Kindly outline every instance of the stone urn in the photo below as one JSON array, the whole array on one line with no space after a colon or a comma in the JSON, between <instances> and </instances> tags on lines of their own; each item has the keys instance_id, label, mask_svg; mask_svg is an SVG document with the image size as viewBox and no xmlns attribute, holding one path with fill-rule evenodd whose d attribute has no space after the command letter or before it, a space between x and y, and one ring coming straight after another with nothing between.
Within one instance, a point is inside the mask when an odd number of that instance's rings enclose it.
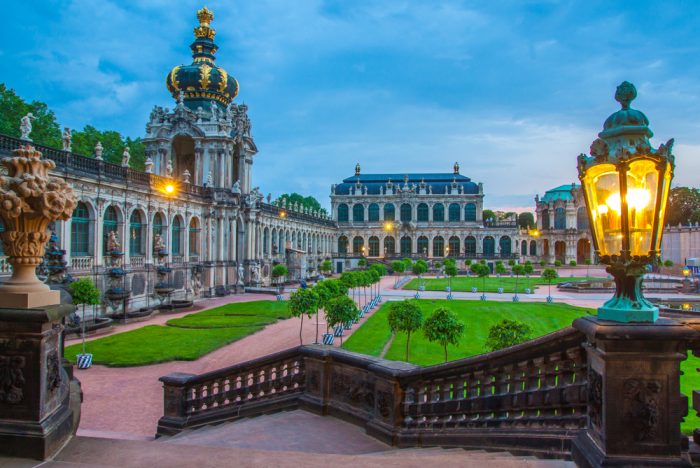
<instances>
[{"instance_id":1,"label":"stone urn","mask_svg":"<svg viewBox=\"0 0 700 468\"><path fill-rule=\"evenodd\" d=\"M55 168L55 162L41 158L42 154L29 144L13 151L13 156L0 161L7 170L8 175L0 177L0 215L5 225L5 232L0 234L8 260L13 269L11 278L0 287L0 298L4 307L34 308L60 303L60 293L52 290L38 279L35 271L37 266L42 263L46 245L51 235L47 230L49 223L58 220L69 220L77 203L73 191L63 179L50 176L48 171Z\"/></svg>"}]
</instances>

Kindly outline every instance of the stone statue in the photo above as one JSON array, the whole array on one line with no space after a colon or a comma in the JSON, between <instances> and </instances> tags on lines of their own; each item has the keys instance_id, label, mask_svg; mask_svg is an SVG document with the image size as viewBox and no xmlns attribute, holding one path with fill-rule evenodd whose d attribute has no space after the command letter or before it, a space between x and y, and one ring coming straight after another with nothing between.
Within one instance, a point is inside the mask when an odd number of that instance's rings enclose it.
<instances>
[{"instance_id":1,"label":"stone statue","mask_svg":"<svg viewBox=\"0 0 700 468\"><path fill-rule=\"evenodd\" d=\"M232 102L226 109L226 121L230 123L233 121L234 115L233 107L234 105Z\"/></svg>"},{"instance_id":2,"label":"stone statue","mask_svg":"<svg viewBox=\"0 0 700 468\"><path fill-rule=\"evenodd\" d=\"M154 162L153 161L150 157L151 156L148 156L144 164L145 170L145 172L149 174L153 173Z\"/></svg>"},{"instance_id":3,"label":"stone statue","mask_svg":"<svg viewBox=\"0 0 700 468\"><path fill-rule=\"evenodd\" d=\"M154 244L153 251L156 253L160 253L160 252L165 250L166 247L161 235L157 232L154 236Z\"/></svg>"},{"instance_id":4,"label":"stone statue","mask_svg":"<svg viewBox=\"0 0 700 468\"><path fill-rule=\"evenodd\" d=\"M200 106L198 106L196 111L195 113L197 117L196 123L202 123L202 117L204 116L204 112L202 107Z\"/></svg>"},{"instance_id":5,"label":"stone statue","mask_svg":"<svg viewBox=\"0 0 700 468\"><path fill-rule=\"evenodd\" d=\"M268 193L267 198L267 203L270 204L271 202L271 195L272 197L271 193Z\"/></svg>"},{"instance_id":6,"label":"stone statue","mask_svg":"<svg viewBox=\"0 0 700 468\"><path fill-rule=\"evenodd\" d=\"M114 252L121 252L121 245L118 238L117 232L113 230L108 232L107 247L107 252L111 253Z\"/></svg>"},{"instance_id":7,"label":"stone statue","mask_svg":"<svg viewBox=\"0 0 700 468\"><path fill-rule=\"evenodd\" d=\"M212 187L211 186L213 185L213 175L211 171L209 171L206 181L206 186Z\"/></svg>"},{"instance_id":8,"label":"stone statue","mask_svg":"<svg viewBox=\"0 0 700 468\"><path fill-rule=\"evenodd\" d=\"M236 194L240 194L241 193L240 180L236 180L232 187L232 193Z\"/></svg>"},{"instance_id":9,"label":"stone statue","mask_svg":"<svg viewBox=\"0 0 700 468\"><path fill-rule=\"evenodd\" d=\"M180 109L184 108L184 92L181 90L180 90L178 95L177 102L177 108Z\"/></svg>"},{"instance_id":10,"label":"stone statue","mask_svg":"<svg viewBox=\"0 0 700 468\"><path fill-rule=\"evenodd\" d=\"M171 178L172 178L173 172L173 167L172 160L170 159L168 159L166 167L166 177Z\"/></svg>"},{"instance_id":11,"label":"stone statue","mask_svg":"<svg viewBox=\"0 0 700 468\"><path fill-rule=\"evenodd\" d=\"M252 263L250 267L252 283L257 284L261 283L261 279L260 268L258 264L256 263Z\"/></svg>"},{"instance_id":12,"label":"stone statue","mask_svg":"<svg viewBox=\"0 0 700 468\"><path fill-rule=\"evenodd\" d=\"M103 151L103 148L100 141L98 141L95 147L95 159L102 161L103 159L102 155Z\"/></svg>"},{"instance_id":13,"label":"stone statue","mask_svg":"<svg viewBox=\"0 0 700 468\"><path fill-rule=\"evenodd\" d=\"M63 145L63 150L69 152L73 151L72 150L71 139L71 133L70 128L66 127L65 126L62 139Z\"/></svg>"},{"instance_id":14,"label":"stone statue","mask_svg":"<svg viewBox=\"0 0 700 468\"><path fill-rule=\"evenodd\" d=\"M218 107L216 103L216 101L212 100L210 105L211 109L211 113L212 117L211 120L214 122L218 121Z\"/></svg>"},{"instance_id":15,"label":"stone statue","mask_svg":"<svg viewBox=\"0 0 700 468\"><path fill-rule=\"evenodd\" d=\"M235 116L235 124L236 136L239 140L243 137L250 137L251 124L249 119L247 115L247 107L244 103L238 106L238 110Z\"/></svg>"},{"instance_id":16,"label":"stone statue","mask_svg":"<svg viewBox=\"0 0 700 468\"><path fill-rule=\"evenodd\" d=\"M185 169L184 173L183 171L183 182L187 184L190 184L191 173L190 172L188 169Z\"/></svg>"},{"instance_id":17,"label":"stone statue","mask_svg":"<svg viewBox=\"0 0 700 468\"><path fill-rule=\"evenodd\" d=\"M25 116L21 118L20 125L20 130L21 134L20 139L27 141L32 141L29 136L32 131L32 121L36 119L30 111Z\"/></svg>"},{"instance_id":18,"label":"stone statue","mask_svg":"<svg viewBox=\"0 0 700 468\"><path fill-rule=\"evenodd\" d=\"M238 268L237 269L237 285L243 286L244 284L244 270L243 266L239 264Z\"/></svg>"},{"instance_id":19,"label":"stone statue","mask_svg":"<svg viewBox=\"0 0 700 468\"><path fill-rule=\"evenodd\" d=\"M129 147L125 147L125 148L122 155L122 164L121 162L122 167L129 167L130 157L130 151Z\"/></svg>"}]
</instances>

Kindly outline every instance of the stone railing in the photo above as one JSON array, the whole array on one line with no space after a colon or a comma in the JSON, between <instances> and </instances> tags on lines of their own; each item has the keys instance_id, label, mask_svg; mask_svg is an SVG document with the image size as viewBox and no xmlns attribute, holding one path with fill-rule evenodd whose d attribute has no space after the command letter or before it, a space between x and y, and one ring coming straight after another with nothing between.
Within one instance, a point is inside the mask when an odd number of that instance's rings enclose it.
<instances>
[{"instance_id":1,"label":"stone railing","mask_svg":"<svg viewBox=\"0 0 700 468\"><path fill-rule=\"evenodd\" d=\"M318 346L303 346L253 361L199 376L176 373L160 378L164 385L165 413L158 426L158 435L171 435L188 428L262 414L267 412L300 407L324 414L331 414L364 426L371 435L399 446L432 445L455 445L488 448L514 448L529 453L545 452L551 456L566 457L573 437L586 423L587 380L584 336L572 327L512 348L437 366L423 368L407 363L387 361L334 348Z\"/></svg>"},{"instance_id":2,"label":"stone railing","mask_svg":"<svg viewBox=\"0 0 700 468\"><path fill-rule=\"evenodd\" d=\"M129 259L129 263L132 268L143 268L145 265L145 256L131 256Z\"/></svg>"},{"instance_id":3,"label":"stone railing","mask_svg":"<svg viewBox=\"0 0 700 468\"><path fill-rule=\"evenodd\" d=\"M189 262L191 263L195 263L199 262L200 256L196 254L192 255L189 255Z\"/></svg>"},{"instance_id":4,"label":"stone railing","mask_svg":"<svg viewBox=\"0 0 700 468\"><path fill-rule=\"evenodd\" d=\"M184 256L180 255L173 255L172 258L172 263L175 264L182 264L184 261Z\"/></svg>"},{"instance_id":5,"label":"stone railing","mask_svg":"<svg viewBox=\"0 0 700 468\"><path fill-rule=\"evenodd\" d=\"M0 259L0 273L11 273L12 271L12 267L9 263L7 259L7 256L1 256Z\"/></svg>"},{"instance_id":6,"label":"stone railing","mask_svg":"<svg viewBox=\"0 0 700 468\"><path fill-rule=\"evenodd\" d=\"M92 269L94 260L92 256L85 256L81 257L71 257L71 269L75 271L88 271Z\"/></svg>"}]
</instances>

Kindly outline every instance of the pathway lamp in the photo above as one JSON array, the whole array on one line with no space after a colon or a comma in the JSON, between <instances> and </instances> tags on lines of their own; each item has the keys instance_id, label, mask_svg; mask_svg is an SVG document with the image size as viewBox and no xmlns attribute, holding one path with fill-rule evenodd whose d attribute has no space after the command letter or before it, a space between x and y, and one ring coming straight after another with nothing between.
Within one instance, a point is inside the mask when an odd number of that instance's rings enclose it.
<instances>
[{"instance_id":1,"label":"pathway lamp","mask_svg":"<svg viewBox=\"0 0 700 468\"><path fill-rule=\"evenodd\" d=\"M653 135L647 117L640 111L630 108L630 104L637 94L635 86L628 82L624 82L616 89L615 98L623 107L605 120L604 129L590 147L590 157L582 153L578 158L578 170L589 218L595 251L601 263L607 265L606 271L614 278L616 287L615 295L597 310L600 319L618 322L655 322L658 318L658 309L643 297L641 287L646 265L658 263L665 212L674 168L673 139L654 150L649 140Z\"/></svg>"}]
</instances>

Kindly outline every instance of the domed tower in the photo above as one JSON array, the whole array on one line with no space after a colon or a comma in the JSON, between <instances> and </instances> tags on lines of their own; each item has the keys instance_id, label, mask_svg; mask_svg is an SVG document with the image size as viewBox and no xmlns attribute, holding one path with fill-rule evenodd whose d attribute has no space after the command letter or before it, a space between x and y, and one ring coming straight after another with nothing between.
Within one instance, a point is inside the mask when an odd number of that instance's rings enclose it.
<instances>
[{"instance_id":1,"label":"domed tower","mask_svg":"<svg viewBox=\"0 0 700 468\"><path fill-rule=\"evenodd\" d=\"M185 106L194 111L200 108L211 113L212 103L216 103L219 108L213 112L218 113L225 110L238 93L239 87L237 80L223 69L215 64L215 54L219 47L214 42L216 31L211 26L214 16L211 10L205 7L197 12L199 26L194 28L195 40L191 45L193 60L190 65L178 65L169 72L166 78L166 85L172 96L177 100L182 92Z\"/></svg>"}]
</instances>

